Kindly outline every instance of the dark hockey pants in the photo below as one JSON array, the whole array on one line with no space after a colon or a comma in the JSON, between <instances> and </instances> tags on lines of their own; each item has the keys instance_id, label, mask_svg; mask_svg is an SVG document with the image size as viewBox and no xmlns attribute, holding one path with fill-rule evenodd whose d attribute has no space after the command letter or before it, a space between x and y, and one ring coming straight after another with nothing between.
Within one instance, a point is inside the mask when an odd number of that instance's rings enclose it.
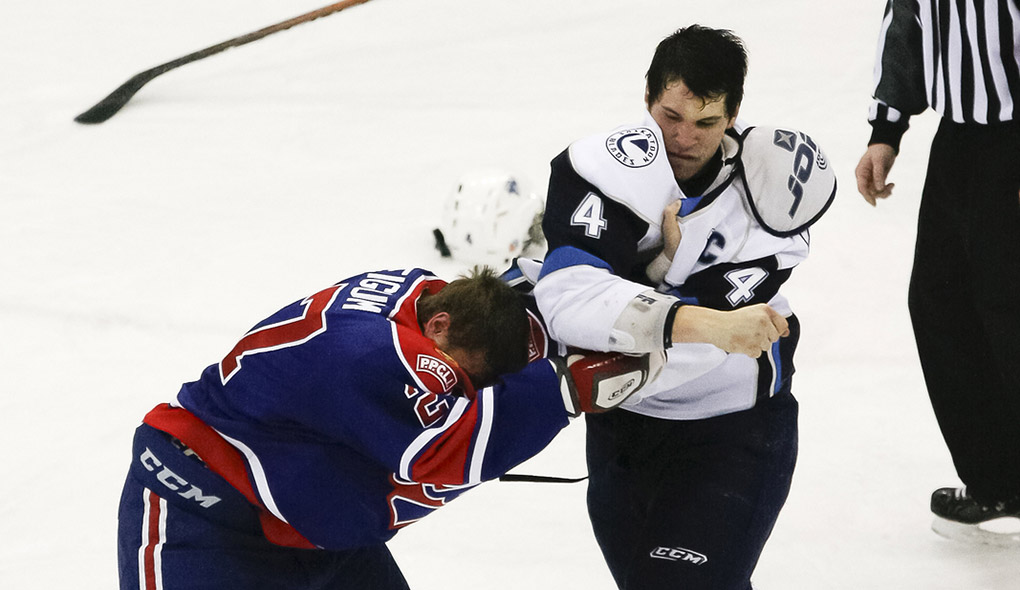
<instances>
[{"instance_id":1,"label":"dark hockey pants","mask_svg":"<svg viewBox=\"0 0 1020 590\"><path fill-rule=\"evenodd\" d=\"M960 478L978 500L992 502L1020 493L1020 122L996 125L964 125L943 121L934 139L919 214L916 248L909 293L909 304L919 355L932 405Z\"/></svg>"},{"instance_id":2,"label":"dark hockey pants","mask_svg":"<svg viewBox=\"0 0 1020 590\"><path fill-rule=\"evenodd\" d=\"M263 535L255 509L235 490L192 457L186 456L162 433L143 424L136 432L132 463L122 494L119 511L118 550L120 590L279 590L319 589L324 590L407 590L408 586L387 547L383 545L340 551L283 547L270 543ZM196 483L201 489L206 506L192 494L187 499L180 494ZM151 454L146 464L155 465L152 456L158 457L159 469L147 470L140 462L148 450Z\"/></svg>"},{"instance_id":3,"label":"dark hockey pants","mask_svg":"<svg viewBox=\"0 0 1020 590\"><path fill-rule=\"evenodd\" d=\"M587 449L589 472L588 509L595 535L618 586L623 590L749 590L750 577L788 495L797 453L797 402L789 392L762 400L749 410L702 420L676 421L651 418L624 411L587 416Z\"/></svg>"}]
</instances>

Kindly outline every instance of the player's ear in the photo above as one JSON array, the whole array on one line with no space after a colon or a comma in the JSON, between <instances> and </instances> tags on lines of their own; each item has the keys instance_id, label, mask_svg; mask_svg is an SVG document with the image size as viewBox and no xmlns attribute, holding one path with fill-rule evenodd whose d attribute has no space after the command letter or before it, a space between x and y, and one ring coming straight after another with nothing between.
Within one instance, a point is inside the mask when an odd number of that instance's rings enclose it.
<instances>
[{"instance_id":1,"label":"player's ear","mask_svg":"<svg viewBox=\"0 0 1020 590\"><path fill-rule=\"evenodd\" d=\"M730 117L728 122L727 129L733 128L735 124L737 118L739 114L740 106L739 103L734 110L734 111Z\"/></svg>"},{"instance_id":2,"label":"player's ear","mask_svg":"<svg viewBox=\"0 0 1020 590\"><path fill-rule=\"evenodd\" d=\"M444 339L450 327L450 315L446 312L439 312L434 315L424 323L423 334L434 342L438 339Z\"/></svg>"},{"instance_id":3,"label":"player's ear","mask_svg":"<svg viewBox=\"0 0 1020 590\"><path fill-rule=\"evenodd\" d=\"M646 86L644 96L644 101L646 105L646 108L651 108L651 104L650 106L649 101L650 92L648 86L646 82Z\"/></svg>"}]
</instances>

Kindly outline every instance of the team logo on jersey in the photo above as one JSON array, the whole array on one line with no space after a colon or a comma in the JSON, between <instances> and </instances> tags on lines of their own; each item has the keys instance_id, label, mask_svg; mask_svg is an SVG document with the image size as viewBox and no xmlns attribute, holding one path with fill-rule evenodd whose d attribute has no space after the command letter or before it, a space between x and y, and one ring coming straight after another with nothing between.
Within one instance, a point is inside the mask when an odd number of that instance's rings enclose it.
<instances>
[{"instance_id":1,"label":"team logo on jersey","mask_svg":"<svg viewBox=\"0 0 1020 590\"><path fill-rule=\"evenodd\" d=\"M794 171L789 175L787 185L789 191L793 197L793 202L789 210L789 216L792 220L797 212L804 194L804 184L808 182L815 167L823 171L829 166L826 159L810 136L804 134L780 129L774 130L773 145L794 154L792 166Z\"/></svg>"},{"instance_id":2,"label":"team logo on jersey","mask_svg":"<svg viewBox=\"0 0 1020 590\"><path fill-rule=\"evenodd\" d=\"M708 561L707 556L684 548L677 547L673 548L669 547L657 547L650 552L650 557L660 559L677 562L689 563L693 565L702 565Z\"/></svg>"},{"instance_id":3,"label":"team logo on jersey","mask_svg":"<svg viewBox=\"0 0 1020 590\"><path fill-rule=\"evenodd\" d=\"M828 164L824 154L819 150L816 154L816 159L815 157L816 164L821 171L827 168Z\"/></svg>"},{"instance_id":4,"label":"team logo on jersey","mask_svg":"<svg viewBox=\"0 0 1020 590\"><path fill-rule=\"evenodd\" d=\"M779 129L775 129L773 143L777 146L787 151L792 153L798 150L798 134L803 141L803 145L808 147L799 148L809 154L813 154L816 166L822 170L826 169L828 165L827 161L810 136L803 133L797 133L790 131Z\"/></svg>"},{"instance_id":5,"label":"team logo on jersey","mask_svg":"<svg viewBox=\"0 0 1020 590\"><path fill-rule=\"evenodd\" d=\"M779 129L775 129L773 143L777 146L790 152L794 152L797 142L796 135L790 131Z\"/></svg>"},{"instance_id":6,"label":"team logo on jersey","mask_svg":"<svg viewBox=\"0 0 1020 590\"><path fill-rule=\"evenodd\" d=\"M623 165L633 168L638 168L646 166L652 163L659 152L659 143L653 131L645 127L622 130L613 134L606 140L606 146L610 154Z\"/></svg>"},{"instance_id":7,"label":"team logo on jersey","mask_svg":"<svg viewBox=\"0 0 1020 590\"><path fill-rule=\"evenodd\" d=\"M416 361L416 371L431 375L437 379L443 386L443 391L447 391L451 390L458 380L457 376L452 367L444 361L435 357L423 354L419 354Z\"/></svg>"}]
</instances>

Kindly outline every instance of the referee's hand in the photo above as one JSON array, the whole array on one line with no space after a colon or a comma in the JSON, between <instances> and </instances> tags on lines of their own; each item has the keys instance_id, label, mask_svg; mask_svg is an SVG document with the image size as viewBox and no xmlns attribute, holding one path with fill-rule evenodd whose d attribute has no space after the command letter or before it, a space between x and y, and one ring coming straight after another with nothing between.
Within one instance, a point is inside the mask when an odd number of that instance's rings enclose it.
<instances>
[{"instance_id":1,"label":"referee's hand","mask_svg":"<svg viewBox=\"0 0 1020 590\"><path fill-rule=\"evenodd\" d=\"M896 159L896 154L892 147L885 144L877 143L869 146L856 168L856 175L858 190L870 205L875 206L877 199L890 196L895 185L886 183L887 177Z\"/></svg>"}]
</instances>

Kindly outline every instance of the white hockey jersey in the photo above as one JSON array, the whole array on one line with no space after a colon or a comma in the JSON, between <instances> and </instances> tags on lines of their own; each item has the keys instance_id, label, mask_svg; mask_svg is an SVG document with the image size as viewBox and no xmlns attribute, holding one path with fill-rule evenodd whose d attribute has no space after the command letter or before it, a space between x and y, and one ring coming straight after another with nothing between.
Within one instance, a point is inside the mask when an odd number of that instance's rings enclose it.
<instances>
[{"instance_id":1,"label":"white hockey jersey","mask_svg":"<svg viewBox=\"0 0 1020 590\"><path fill-rule=\"evenodd\" d=\"M835 195L835 177L822 153L808 136L792 130L739 126L726 135L720 152L721 166L713 182L699 195L685 195L678 185L664 152L661 131L649 114L642 123L576 141L553 161L543 229L550 247L534 294L553 338L568 345L595 350L628 350L627 338L613 328L630 301L651 286L681 302L725 310L765 302L790 319L791 333L758 359L727 353L709 344L674 344L668 349L668 362L660 378L622 406L631 411L665 419L698 419L751 408L758 398L789 388L793 369L793 354L799 332L796 318L778 289L809 252L808 227L825 212ZM645 270L662 249L662 211L677 199L684 201L677 219L682 235L681 243L666 271L650 278ZM670 319L651 328L662 332L665 346L669 346Z\"/></svg>"}]
</instances>

